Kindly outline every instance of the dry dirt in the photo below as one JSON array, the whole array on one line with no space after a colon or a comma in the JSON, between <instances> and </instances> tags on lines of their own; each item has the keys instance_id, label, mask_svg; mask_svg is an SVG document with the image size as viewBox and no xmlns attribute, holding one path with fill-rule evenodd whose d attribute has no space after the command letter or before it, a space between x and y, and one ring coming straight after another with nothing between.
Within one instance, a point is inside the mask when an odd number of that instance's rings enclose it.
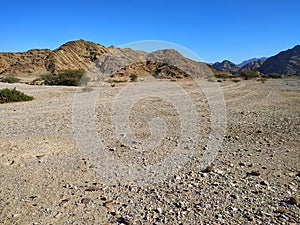
<instances>
[{"instance_id":1,"label":"dry dirt","mask_svg":"<svg viewBox=\"0 0 300 225\"><path fill-rule=\"evenodd\" d=\"M126 86L86 88L34 86L19 84L12 85L0 83L0 88L13 87L35 97L35 101L0 105L0 224L300 224L300 154L299 150L300 116L300 79L279 80L269 80L264 83L258 81L224 82L219 84L225 96L227 126L222 138L223 144L221 149L207 149L207 143L212 129L209 102L197 84L190 82L170 82L184 89L193 102L194 109L187 105L186 111L178 111L172 102L165 101L154 95L149 95L132 105L127 126L140 142L118 139L118 135L127 135L116 131L115 125L126 123L121 118L123 109L118 107L126 93L134 99L138 98L136 92L123 88ZM138 174L127 175L128 170L122 172L122 168L142 168L157 164L174 153L176 147L194 151L192 155L184 152L187 160L173 170L166 169L167 178L146 175L145 183L139 181L138 185L134 185L134 178L139 179ZM198 118L192 118L192 123L198 127L199 139L186 141L183 146L179 143L183 114L191 111L196 112ZM141 91L157 87L157 93L167 90L169 97L184 105L187 98L171 86L165 88L159 85L164 81L147 81L137 90ZM218 153L212 165L202 171L199 166L209 150ZM143 149L143 141L154 135L154 140L161 140L161 146L151 149ZM99 144L99 156L88 154L89 145ZM154 126L161 123L161 119L147 126L152 118L164 119L167 130ZM91 138L90 143L78 144L78 134ZM113 174L116 164L120 164L119 174ZM99 166L96 162L102 160L111 164ZM94 106L91 97L97 95L97 100ZM96 109L89 115L88 106ZM74 110L83 114L74 116ZM94 127L90 127L89 121L94 121ZM98 135L98 140L93 134L94 129ZM85 96L79 105L77 100ZM82 126L78 133L78 124Z\"/></svg>"}]
</instances>

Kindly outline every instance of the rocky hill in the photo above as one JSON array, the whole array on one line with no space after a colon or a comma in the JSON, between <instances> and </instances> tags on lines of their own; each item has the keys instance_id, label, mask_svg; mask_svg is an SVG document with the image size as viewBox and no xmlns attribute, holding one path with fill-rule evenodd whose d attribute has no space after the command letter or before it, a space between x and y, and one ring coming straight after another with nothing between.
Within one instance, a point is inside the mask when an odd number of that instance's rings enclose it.
<instances>
[{"instance_id":1,"label":"rocky hill","mask_svg":"<svg viewBox=\"0 0 300 225\"><path fill-rule=\"evenodd\" d=\"M99 44L82 40L77 40L79 41L74 41L68 42L53 51L51 51L45 61L45 65L46 69L52 73L56 73L68 69L78 69L87 70L91 63L97 59L103 54L114 48L113 46L107 48Z\"/></svg>"},{"instance_id":2,"label":"rocky hill","mask_svg":"<svg viewBox=\"0 0 300 225\"><path fill-rule=\"evenodd\" d=\"M259 69L260 72L267 74L275 73L287 75L300 75L300 45L298 45L293 48L285 51L283 51L274 56L269 58L263 63Z\"/></svg>"},{"instance_id":3,"label":"rocky hill","mask_svg":"<svg viewBox=\"0 0 300 225\"><path fill-rule=\"evenodd\" d=\"M240 68L239 66L235 64L228 60L225 60L220 63L221 62L217 62L212 65L213 67L214 68L219 71L224 72L237 72Z\"/></svg>"},{"instance_id":4,"label":"rocky hill","mask_svg":"<svg viewBox=\"0 0 300 225\"><path fill-rule=\"evenodd\" d=\"M24 77L35 77L47 73L57 73L63 70L70 69L79 69L86 70L90 66L91 62L96 60L101 54L105 53L114 48L115 47L109 47L107 48L101 45L86 41L82 40L68 42L53 51L46 49L40 50L38 49L30 50L26 52L16 53L0 53L0 76L15 76L23 78Z\"/></svg>"},{"instance_id":5,"label":"rocky hill","mask_svg":"<svg viewBox=\"0 0 300 225\"><path fill-rule=\"evenodd\" d=\"M108 47L88 41L79 40L77 41L71 41L64 44L55 50L43 49L35 49L24 52L14 53L5 52L0 54L0 77L15 76L26 81L30 81L44 74L48 73L57 74L64 70L71 69L78 69L86 71L92 69L102 79L106 80L112 77L120 77L122 73L127 76L133 73L140 74L157 74L159 71L168 78L174 79L174 77L186 77L186 74L195 77L204 77L222 72L234 73L245 69L248 70L258 71L265 74L276 73L288 75L300 75L300 46L298 45L291 49L280 53L265 60L250 60L250 62L241 68L237 65L227 60L210 65L202 62L197 62L183 56L177 51L170 49L161 50L149 53L125 48Z\"/></svg>"},{"instance_id":6,"label":"rocky hill","mask_svg":"<svg viewBox=\"0 0 300 225\"><path fill-rule=\"evenodd\" d=\"M237 65L241 68L245 66L250 63L258 61L262 61L263 60L264 61L268 58L266 57L263 57L259 58L254 58L246 60L245 60L239 64Z\"/></svg>"},{"instance_id":7,"label":"rocky hill","mask_svg":"<svg viewBox=\"0 0 300 225\"><path fill-rule=\"evenodd\" d=\"M196 62L190 59L186 58L176 51L169 49L148 53L127 48L122 49L113 47L106 47L95 43L82 40L68 42L53 51L48 49L42 50L32 50L22 53L0 53L0 77L11 76L22 78L34 79L45 73L57 74L62 71L67 69L94 70L101 78L106 79L113 77L117 77L124 72L124 76L132 73L141 74L149 74L153 75L161 72L165 76L169 78L184 77L188 74L197 77L204 77L213 73L210 66L205 63L200 62Z\"/></svg>"},{"instance_id":8,"label":"rocky hill","mask_svg":"<svg viewBox=\"0 0 300 225\"><path fill-rule=\"evenodd\" d=\"M20 76L22 77L39 75L47 72L47 70L45 64L47 57L51 54L51 50L47 49L42 50L34 49L35 50L30 50L25 52L17 53L0 53L0 76Z\"/></svg>"},{"instance_id":9,"label":"rocky hill","mask_svg":"<svg viewBox=\"0 0 300 225\"><path fill-rule=\"evenodd\" d=\"M266 60L254 60L256 61L252 61L248 63L241 68L240 69L239 71L245 70L258 71L259 71L259 70L261 66L265 61Z\"/></svg>"}]
</instances>

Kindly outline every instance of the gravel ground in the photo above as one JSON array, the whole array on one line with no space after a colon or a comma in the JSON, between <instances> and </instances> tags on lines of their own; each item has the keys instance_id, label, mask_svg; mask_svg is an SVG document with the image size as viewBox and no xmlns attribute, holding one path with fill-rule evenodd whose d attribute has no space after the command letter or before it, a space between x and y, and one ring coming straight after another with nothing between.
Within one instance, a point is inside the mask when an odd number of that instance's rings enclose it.
<instances>
[{"instance_id":1,"label":"gravel ground","mask_svg":"<svg viewBox=\"0 0 300 225\"><path fill-rule=\"evenodd\" d=\"M192 82L174 82L148 81L126 86L83 88L35 86L0 83L0 88L16 86L20 90L35 97L35 101L0 105L0 224L300 224L300 154L299 150L300 116L300 80L269 80L264 83L256 81L242 81L238 83L226 81L219 84L225 96L226 110L223 115L213 116L209 98L197 84ZM226 115L227 125L220 141L222 148L212 149L207 144L215 134L213 124ZM209 154L213 158L217 154L211 165L204 168L200 166ZM183 150L179 154L176 149ZM144 92L144 97L138 95Z\"/></svg>"}]
</instances>

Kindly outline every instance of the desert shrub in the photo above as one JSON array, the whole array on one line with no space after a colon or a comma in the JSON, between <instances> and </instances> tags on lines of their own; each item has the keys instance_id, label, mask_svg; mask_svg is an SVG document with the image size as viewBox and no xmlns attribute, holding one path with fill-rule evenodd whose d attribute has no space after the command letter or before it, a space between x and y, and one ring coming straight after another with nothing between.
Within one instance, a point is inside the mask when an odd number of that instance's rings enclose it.
<instances>
[{"instance_id":1,"label":"desert shrub","mask_svg":"<svg viewBox=\"0 0 300 225\"><path fill-rule=\"evenodd\" d=\"M29 83L32 85L39 85L44 84L44 79L41 78L43 77L38 77L40 78L37 78L33 80L31 80L33 81Z\"/></svg>"},{"instance_id":2,"label":"desert shrub","mask_svg":"<svg viewBox=\"0 0 300 225\"><path fill-rule=\"evenodd\" d=\"M242 80L236 79L232 79L232 82L237 83L241 81Z\"/></svg>"},{"instance_id":3,"label":"desert shrub","mask_svg":"<svg viewBox=\"0 0 300 225\"><path fill-rule=\"evenodd\" d=\"M210 82L215 82L217 81L213 78L208 78L207 81Z\"/></svg>"},{"instance_id":4,"label":"desert shrub","mask_svg":"<svg viewBox=\"0 0 300 225\"><path fill-rule=\"evenodd\" d=\"M261 77L266 78L271 78L275 79L282 78L282 75L277 73L272 73L270 74L266 74Z\"/></svg>"},{"instance_id":5,"label":"desert shrub","mask_svg":"<svg viewBox=\"0 0 300 225\"><path fill-rule=\"evenodd\" d=\"M107 82L112 84L112 83L116 84L114 83L123 83L128 81L125 79L110 79L108 80L107 81Z\"/></svg>"},{"instance_id":6,"label":"desert shrub","mask_svg":"<svg viewBox=\"0 0 300 225\"><path fill-rule=\"evenodd\" d=\"M249 70L242 70L241 72L236 75L243 78L246 80L255 78L259 77L259 74L257 72Z\"/></svg>"},{"instance_id":7,"label":"desert shrub","mask_svg":"<svg viewBox=\"0 0 300 225\"><path fill-rule=\"evenodd\" d=\"M83 89L82 87L82 92L90 92L94 90L92 87L84 87Z\"/></svg>"},{"instance_id":8,"label":"desert shrub","mask_svg":"<svg viewBox=\"0 0 300 225\"><path fill-rule=\"evenodd\" d=\"M1 80L0 81L6 83L15 83L20 82L20 79L16 77L12 76L8 76L8 77L1 78Z\"/></svg>"},{"instance_id":9,"label":"desert shrub","mask_svg":"<svg viewBox=\"0 0 300 225\"><path fill-rule=\"evenodd\" d=\"M48 74L41 75L41 79L44 80L44 84L49 85L55 85L55 82L56 76L53 74L50 73Z\"/></svg>"},{"instance_id":10,"label":"desert shrub","mask_svg":"<svg viewBox=\"0 0 300 225\"><path fill-rule=\"evenodd\" d=\"M215 74L215 77L218 78L225 79L229 78L231 78L229 77L233 75L229 74L221 73L223 74Z\"/></svg>"},{"instance_id":11,"label":"desert shrub","mask_svg":"<svg viewBox=\"0 0 300 225\"><path fill-rule=\"evenodd\" d=\"M14 102L26 101L30 101L34 99L32 96L29 96L19 91L15 89L17 88L11 89L5 88L0 90L0 102L1 104L5 103Z\"/></svg>"},{"instance_id":12,"label":"desert shrub","mask_svg":"<svg viewBox=\"0 0 300 225\"><path fill-rule=\"evenodd\" d=\"M41 77L46 85L56 85L73 86L77 86L87 84L90 79L86 76L84 75L84 71L80 70L73 70L69 69L71 70L65 70L56 75L54 74L46 74L41 76Z\"/></svg>"},{"instance_id":13,"label":"desert shrub","mask_svg":"<svg viewBox=\"0 0 300 225\"><path fill-rule=\"evenodd\" d=\"M132 82L136 82L138 78L139 77L135 74L134 73L130 74L129 78L130 76L130 81Z\"/></svg>"}]
</instances>

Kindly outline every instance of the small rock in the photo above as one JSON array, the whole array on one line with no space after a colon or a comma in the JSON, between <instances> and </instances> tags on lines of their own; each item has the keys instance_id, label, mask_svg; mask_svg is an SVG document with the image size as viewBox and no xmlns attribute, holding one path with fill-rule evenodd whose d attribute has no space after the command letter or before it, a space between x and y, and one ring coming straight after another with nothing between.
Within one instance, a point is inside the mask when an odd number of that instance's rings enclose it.
<instances>
[{"instance_id":1,"label":"small rock","mask_svg":"<svg viewBox=\"0 0 300 225\"><path fill-rule=\"evenodd\" d=\"M86 205L92 200L89 198L82 198L81 201L81 203Z\"/></svg>"},{"instance_id":2,"label":"small rock","mask_svg":"<svg viewBox=\"0 0 300 225\"><path fill-rule=\"evenodd\" d=\"M284 208L279 208L274 211L276 213L286 214L287 212L288 211Z\"/></svg>"},{"instance_id":3,"label":"small rock","mask_svg":"<svg viewBox=\"0 0 300 225\"><path fill-rule=\"evenodd\" d=\"M265 186L269 186L269 183L266 181L262 180L260 183L260 184Z\"/></svg>"},{"instance_id":4,"label":"small rock","mask_svg":"<svg viewBox=\"0 0 300 225\"><path fill-rule=\"evenodd\" d=\"M91 192L100 190L98 187L94 186L90 186L86 188L85 191L87 191Z\"/></svg>"},{"instance_id":5,"label":"small rock","mask_svg":"<svg viewBox=\"0 0 300 225\"><path fill-rule=\"evenodd\" d=\"M67 199L63 199L59 204L60 207L62 207L66 205L69 200Z\"/></svg>"},{"instance_id":6,"label":"small rock","mask_svg":"<svg viewBox=\"0 0 300 225\"><path fill-rule=\"evenodd\" d=\"M109 147L108 150L113 152L117 150L116 149L115 147Z\"/></svg>"},{"instance_id":7,"label":"small rock","mask_svg":"<svg viewBox=\"0 0 300 225\"><path fill-rule=\"evenodd\" d=\"M230 197L234 199L238 199L238 196L235 194L231 194Z\"/></svg>"},{"instance_id":8,"label":"small rock","mask_svg":"<svg viewBox=\"0 0 300 225\"><path fill-rule=\"evenodd\" d=\"M161 208L157 208L156 211L157 213L162 214L162 209Z\"/></svg>"},{"instance_id":9,"label":"small rock","mask_svg":"<svg viewBox=\"0 0 300 225\"><path fill-rule=\"evenodd\" d=\"M118 219L117 217L117 222L123 224L127 225L131 224L130 220L123 217L119 217Z\"/></svg>"},{"instance_id":10,"label":"small rock","mask_svg":"<svg viewBox=\"0 0 300 225\"><path fill-rule=\"evenodd\" d=\"M211 165L207 167L203 170L201 171L207 173L208 173L216 171L215 170L214 166L212 165Z\"/></svg>"},{"instance_id":11,"label":"small rock","mask_svg":"<svg viewBox=\"0 0 300 225\"><path fill-rule=\"evenodd\" d=\"M249 172L248 171L247 175L255 176L259 176L262 174L257 170Z\"/></svg>"},{"instance_id":12,"label":"small rock","mask_svg":"<svg viewBox=\"0 0 300 225\"><path fill-rule=\"evenodd\" d=\"M116 202L115 200L109 200L107 201L102 205L108 208L117 203Z\"/></svg>"},{"instance_id":13,"label":"small rock","mask_svg":"<svg viewBox=\"0 0 300 225\"><path fill-rule=\"evenodd\" d=\"M174 176L175 180L181 180L181 177L177 175Z\"/></svg>"},{"instance_id":14,"label":"small rock","mask_svg":"<svg viewBox=\"0 0 300 225\"><path fill-rule=\"evenodd\" d=\"M298 197L292 196L291 198L290 196L288 203L294 205L298 205L300 203L300 199Z\"/></svg>"}]
</instances>

